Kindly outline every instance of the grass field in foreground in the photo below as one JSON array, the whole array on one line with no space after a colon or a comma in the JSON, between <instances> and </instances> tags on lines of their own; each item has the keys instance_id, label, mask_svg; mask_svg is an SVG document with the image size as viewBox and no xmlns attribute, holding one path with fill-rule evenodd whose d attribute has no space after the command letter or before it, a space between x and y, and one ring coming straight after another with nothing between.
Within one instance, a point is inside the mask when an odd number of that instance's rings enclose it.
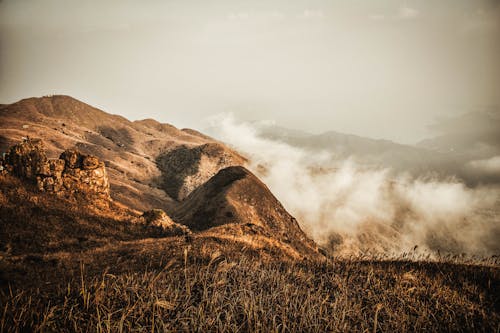
<instances>
[{"instance_id":1,"label":"grass field in foreground","mask_svg":"<svg viewBox=\"0 0 500 333\"><path fill-rule=\"evenodd\" d=\"M217 253L205 258L189 252L186 248L182 255L173 258L161 267L117 273L105 272L89 275L85 265L81 265L79 274L53 288L6 288L1 296L2 312L0 326L1 332L35 331L114 332L130 331L147 332L173 331L268 332L272 331L317 332L335 331L339 332L358 331L368 332L387 331L395 332L416 331L459 331L498 332L500 328L500 271L499 266L399 260L382 260L338 259L323 263L258 262L253 258L241 257L234 261Z\"/></svg>"}]
</instances>

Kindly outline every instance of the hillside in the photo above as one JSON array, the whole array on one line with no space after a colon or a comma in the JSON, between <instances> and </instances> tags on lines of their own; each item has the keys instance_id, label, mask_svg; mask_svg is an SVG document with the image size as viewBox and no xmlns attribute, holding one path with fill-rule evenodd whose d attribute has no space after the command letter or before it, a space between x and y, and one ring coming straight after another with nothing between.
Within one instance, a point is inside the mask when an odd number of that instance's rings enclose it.
<instances>
[{"instance_id":1,"label":"hillside","mask_svg":"<svg viewBox=\"0 0 500 333\"><path fill-rule=\"evenodd\" d=\"M124 261L122 268L118 264L124 256L134 261L137 249L140 253L150 252L153 256L166 252L170 256L181 255L180 248L187 246L200 255L211 256L214 252L231 256L236 254L252 256L261 261L314 260L324 260L317 247L302 231L294 218L290 216L264 184L243 167L231 167L223 169L183 200L176 209L177 214L171 217L158 208L142 213L113 200L104 163L94 156L67 149L58 158L50 159L46 155L42 140L30 138L12 146L0 161L0 214L1 218L0 231L1 278L2 288L36 285L45 277L46 281L64 281L72 278L77 263L88 262L98 272L109 269L128 269L131 261ZM56 262L60 269L55 271L51 268ZM101 253L104 257L97 260Z\"/></svg>"},{"instance_id":2,"label":"hillside","mask_svg":"<svg viewBox=\"0 0 500 333\"><path fill-rule=\"evenodd\" d=\"M252 253L262 259L268 258L322 260L317 245L304 234L295 220L283 207L264 184L243 167L225 168L234 163L244 163L245 159L222 144L193 130L178 130L171 126L147 120L132 123L120 117L107 114L64 95L39 99L29 99L4 107L1 111L3 145L13 141L17 135L25 135L23 141L8 148L0 161L2 189L2 225L0 233L5 259L4 272L14 276L6 280L10 283L25 281L24 274L18 275L8 262L49 254L82 257L77 251L95 251L100 248L121 247L121 242L128 242L127 246L152 238L162 239L153 245L170 247L180 240L208 251ZM91 140L85 140L91 129L102 132L102 124L109 122L107 139L102 134L92 133ZM145 140L144 126L155 135L154 140ZM120 172L120 167L128 163L129 172ZM59 122L63 130L47 128ZM31 139L38 133L43 139ZM143 168L148 161L151 169ZM137 178L147 179L140 183ZM152 148L151 141L157 146Z\"/></svg>"},{"instance_id":3,"label":"hillside","mask_svg":"<svg viewBox=\"0 0 500 333\"><path fill-rule=\"evenodd\" d=\"M113 199L135 209L143 211L154 208L162 208L168 211L178 200L183 198L192 190L206 181L222 168L232 165L242 165L246 162L243 157L219 142L193 130L180 130L169 124L163 124L151 119L132 122L120 116L109 114L68 96L52 96L37 98L28 98L12 104L0 106L0 151L5 152L8 147L18 142L24 137L35 137L43 140L49 157L57 157L64 149L76 149L88 154L92 154L105 161L109 175ZM176 168L181 168L183 172L178 173Z\"/></svg>"},{"instance_id":4,"label":"hillside","mask_svg":"<svg viewBox=\"0 0 500 333\"><path fill-rule=\"evenodd\" d=\"M305 255L310 258L320 258L317 245L306 236L295 219L284 208L263 183L247 170L242 167L230 167L222 170L204 184L191 193L173 213L173 218L194 230L210 230L215 237L222 235L230 235L237 239L243 239L251 244L262 243L262 249L274 244L279 244L291 256L297 259L303 259ZM237 225L237 235L233 234Z\"/></svg>"}]
</instances>

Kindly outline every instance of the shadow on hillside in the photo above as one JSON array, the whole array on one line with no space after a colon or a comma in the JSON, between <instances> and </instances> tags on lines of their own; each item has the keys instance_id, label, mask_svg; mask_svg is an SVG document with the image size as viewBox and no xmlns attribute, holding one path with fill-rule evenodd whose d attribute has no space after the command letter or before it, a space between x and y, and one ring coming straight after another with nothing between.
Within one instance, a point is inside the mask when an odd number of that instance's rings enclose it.
<instances>
[{"instance_id":1,"label":"shadow on hillside","mask_svg":"<svg viewBox=\"0 0 500 333\"><path fill-rule=\"evenodd\" d=\"M108 126L100 126L97 130L102 136L114 142L117 146L122 147L132 148L134 144L134 141L132 136L128 129L124 128L115 128Z\"/></svg>"}]
</instances>

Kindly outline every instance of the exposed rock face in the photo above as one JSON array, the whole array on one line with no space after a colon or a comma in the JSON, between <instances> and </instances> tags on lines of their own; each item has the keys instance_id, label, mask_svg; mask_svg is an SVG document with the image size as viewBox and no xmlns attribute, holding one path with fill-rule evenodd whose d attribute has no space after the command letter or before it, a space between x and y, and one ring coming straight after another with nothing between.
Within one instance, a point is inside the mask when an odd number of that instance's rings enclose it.
<instances>
[{"instance_id":1,"label":"exposed rock face","mask_svg":"<svg viewBox=\"0 0 500 333\"><path fill-rule=\"evenodd\" d=\"M65 167L61 177L64 191L72 192L96 194L109 199L110 195L109 184L105 166L103 162L99 161L97 157L90 155L85 155L73 150L67 150L61 154L59 161L65 161ZM53 178L57 181L58 174L56 173L41 179Z\"/></svg>"},{"instance_id":2,"label":"exposed rock face","mask_svg":"<svg viewBox=\"0 0 500 333\"><path fill-rule=\"evenodd\" d=\"M193 147L181 146L157 157L158 164L162 172L164 190L172 197L178 200L183 200L195 189L207 181L220 170L230 166L241 165L245 163L244 158L228 150L222 145L218 143L209 143Z\"/></svg>"},{"instance_id":3,"label":"exposed rock face","mask_svg":"<svg viewBox=\"0 0 500 333\"><path fill-rule=\"evenodd\" d=\"M28 138L22 142L10 148L4 162L7 171L19 177L35 181L40 191L44 191L53 192L59 194L71 194L78 193L86 195L94 195L110 200L109 184L104 163L100 161L97 157L90 155L86 155L74 150L67 150L62 153L59 159L48 159L41 140Z\"/></svg>"},{"instance_id":4,"label":"exposed rock face","mask_svg":"<svg viewBox=\"0 0 500 333\"><path fill-rule=\"evenodd\" d=\"M191 233L190 229L183 225L174 222L163 210L159 209L154 209L144 213L142 216L147 227L155 228L159 231L162 236L171 236L190 235Z\"/></svg>"}]
</instances>

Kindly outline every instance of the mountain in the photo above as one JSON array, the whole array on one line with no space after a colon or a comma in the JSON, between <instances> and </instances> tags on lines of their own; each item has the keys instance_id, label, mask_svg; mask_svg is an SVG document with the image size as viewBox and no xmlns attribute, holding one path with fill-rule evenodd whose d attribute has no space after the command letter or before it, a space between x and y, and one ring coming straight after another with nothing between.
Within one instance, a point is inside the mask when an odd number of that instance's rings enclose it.
<instances>
[{"instance_id":1,"label":"mountain","mask_svg":"<svg viewBox=\"0 0 500 333\"><path fill-rule=\"evenodd\" d=\"M47 204L41 216L23 209L23 202L16 206L16 192L5 192L5 205L2 215L12 217L3 225L2 238L14 253L21 247L20 243L12 240L12 230L25 234L24 228L38 232L26 238L47 239L85 239L93 236L102 240L89 243L77 241L81 246L91 248L102 246L108 239L105 234L117 235L108 242L115 243L122 238L134 241L160 236L162 242L170 243L172 234L186 235L192 243L200 243L205 247L217 240L222 240L225 246L213 245L221 251L240 246L254 251L279 253L281 257L321 260L322 256L316 244L305 235L296 221L258 178L243 167L246 159L220 142L193 130L179 130L169 124L162 124L150 119L131 122L122 117L108 114L67 96L46 97L26 99L0 109L1 138L2 150L6 151L1 163L7 188L16 176L27 184L23 201L36 196L42 202L54 202L49 193L67 201L63 204ZM18 222L28 220L39 227L33 228ZM97 221L105 215L110 223L101 225ZM44 216L54 216L54 224L48 224ZM108 230L107 225L122 225L118 230ZM43 241L38 248L40 252L51 242ZM71 230L88 230L89 236L84 232L72 234ZM8 143L20 141L24 137L22 142L7 148ZM134 230L133 234L120 231L128 229ZM37 191L48 192L42 197ZM74 221L63 226L65 220ZM89 213L89 204L94 207Z\"/></svg>"},{"instance_id":2,"label":"mountain","mask_svg":"<svg viewBox=\"0 0 500 333\"><path fill-rule=\"evenodd\" d=\"M500 112L497 108L492 110L471 112L466 113L453 117L442 119L431 127L440 135L420 141L417 145L419 147L442 152L452 152L472 159L487 158L496 155L500 155Z\"/></svg>"},{"instance_id":3,"label":"mountain","mask_svg":"<svg viewBox=\"0 0 500 333\"><path fill-rule=\"evenodd\" d=\"M135 209L143 211L155 208L161 208L168 211L191 191L206 181L222 168L233 165L244 165L245 158L219 142L194 130L180 130L169 124L163 124L151 119L132 122L120 116L110 114L67 96L48 96L40 98L28 98L12 104L0 106L0 151L6 151L9 146L20 141L24 137L34 137L43 139L49 157L57 157L64 149L75 149L87 154L93 154L105 162L109 175L113 199Z\"/></svg>"},{"instance_id":4,"label":"mountain","mask_svg":"<svg viewBox=\"0 0 500 333\"><path fill-rule=\"evenodd\" d=\"M296 258L301 258L306 254L310 257L318 257L318 247L305 234L300 228L296 220L285 209L265 185L255 175L239 165L221 170L207 182L192 192L178 207L172 216L175 220L188 226L193 230L210 230L213 235L229 235L234 240L240 240L254 246L258 243L260 248L266 248L269 241L275 244L281 244L287 253Z\"/></svg>"},{"instance_id":5,"label":"mountain","mask_svg":"<svg viewBox=\"0 0 500 333\"><path fill-rule=\"evenodd\" d=\"M497 108L487 111L479 111L466 113L455 117L443 119L432 127L440 134L434 137L423 140L416 145L420 147L440 153L444 152L455 157L457 164L461 166L457 173L459 177L465 180L470 184L500 184L500 112Z\"/></svg>"}]
</instances>

